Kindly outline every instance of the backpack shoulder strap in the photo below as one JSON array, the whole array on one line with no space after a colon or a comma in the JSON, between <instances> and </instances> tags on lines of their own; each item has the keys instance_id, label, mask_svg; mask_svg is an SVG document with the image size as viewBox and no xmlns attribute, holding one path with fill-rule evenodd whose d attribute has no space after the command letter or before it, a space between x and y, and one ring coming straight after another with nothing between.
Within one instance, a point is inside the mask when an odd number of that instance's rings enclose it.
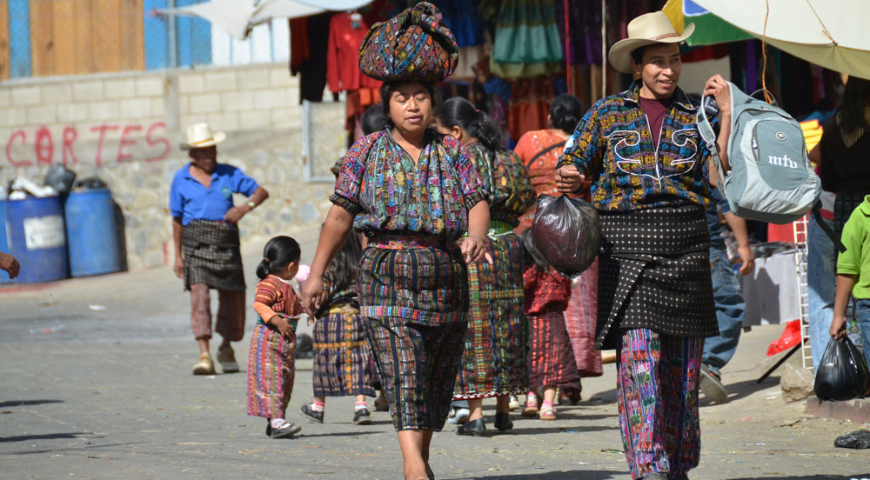
<instances>
[{"instance_id":1,"label":"backpack shoulder strap","mask_svg":"<svg viewBox=\"0 0 870 480\"><path fill-rule=\"evenodd\" d=\"M814 205L812 210L812 214L816 221L816 222L833 243L837 250L841 253L845 253L847 249L845 247L842 243L841 240L821 216L821 200Z\"/></svg>"},{"instance_id":2,"label":"backpack shoulder strap","mask_svg":"<svg viewBox=\"0 0 870 480\"><path fill-rule=\"evenodd\" d=\"M526 164L527 168L531 167L532 163L542 156L557 148L564 146L566 143L566 141L563 141L552 145L540 151Z\"/></svg>"}]
</instances>

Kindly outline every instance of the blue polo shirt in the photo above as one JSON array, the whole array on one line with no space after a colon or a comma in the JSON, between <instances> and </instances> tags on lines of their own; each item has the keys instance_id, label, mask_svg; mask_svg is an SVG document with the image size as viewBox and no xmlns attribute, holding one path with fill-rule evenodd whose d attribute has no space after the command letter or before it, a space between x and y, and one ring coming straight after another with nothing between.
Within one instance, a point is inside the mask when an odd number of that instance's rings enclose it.
<instances>
[{"instance_id":1,"label":"blue polo shirt","mask_svg":"<svg viewBox=\"0 0 870 480\"><path fill-rule=\"evenodd\" d=\"M182 217L182 224L186 226L193 220L202 220L219 221L223 220L225 215L233 206L233 192L250 197L259 187L255 180L245 175L241 169L225 164L218 164L215 171L212 175L209 189L190 175L190 163L177 171L174 176L170 190L169 207L172 217Z\"/></svg>"}]
</instances>

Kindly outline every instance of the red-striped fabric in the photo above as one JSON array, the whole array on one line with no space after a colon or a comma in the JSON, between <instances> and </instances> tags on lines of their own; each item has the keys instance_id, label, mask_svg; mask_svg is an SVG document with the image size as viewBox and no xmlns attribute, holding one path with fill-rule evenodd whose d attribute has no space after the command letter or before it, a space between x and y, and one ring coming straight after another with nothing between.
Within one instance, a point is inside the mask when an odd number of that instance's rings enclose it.
<instances>
[{"instance_id":1,"label":"red-striped fabric","mask_svg":"<svg viewBox=\"0 0 870 480\"><path fill-rule=\"evenodd\" d=\"M269 325L258 324L252 334L247 374L248 394L248 415L269 418L283 418L291 397L295 375L295 354L296 340L294 333L290 339L286 337Z\"/></svg>"},{"instance_id":2,"label":"red-striped fabric","mask_svg":"<svg viewBox=\"0 0 870 480\"><path fill-rule=\"evenodd\" d=\"M596 259L592 266L582 274L573 284L571 297L565 314L565 318L568 334L571 340L577 366L581 377L590 377L601 376L603 372L600 353L594 346L597 317L598 275L598 260Z\"/></svg>"},{"instance_id":3,"label":"red-striped fabric","mask_svg":"<svg viewBox=\"0 0 870 480\"><path fill-rule=\"evenodd\" d=\"M530 335L530 351L528 360L529 370L529 385L530 389L546 386L580 389L580 378L575 361L574 354L564 321L563 313L560 309L547 312L528 316Z\"/></svg>"}]
</instances>

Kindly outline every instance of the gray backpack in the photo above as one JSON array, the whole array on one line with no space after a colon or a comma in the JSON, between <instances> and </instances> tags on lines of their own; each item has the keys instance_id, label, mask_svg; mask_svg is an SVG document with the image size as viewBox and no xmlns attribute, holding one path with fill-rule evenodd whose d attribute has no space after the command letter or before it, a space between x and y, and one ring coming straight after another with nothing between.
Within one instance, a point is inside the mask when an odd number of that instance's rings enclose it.
<instances>
[{"instance_id":1,"label":"gray backpack","mask_svg":"<svg viewBox=\"0 0 870 480\"><path fill-rule=\"evenodd\" d=\"M747 95L728 81L731 94L731 131L727 143L727 153L731 169L726 175L723 171L716 145L716 136L704 108L699 108L697 122L700 134L711 153L718 173L719 190L727 200L733 213L742 218L777 224L785 224L801 218L818 203L822 183L811 167L801 127L798 122L780 108Z\"/></svg>"}]
</instances>

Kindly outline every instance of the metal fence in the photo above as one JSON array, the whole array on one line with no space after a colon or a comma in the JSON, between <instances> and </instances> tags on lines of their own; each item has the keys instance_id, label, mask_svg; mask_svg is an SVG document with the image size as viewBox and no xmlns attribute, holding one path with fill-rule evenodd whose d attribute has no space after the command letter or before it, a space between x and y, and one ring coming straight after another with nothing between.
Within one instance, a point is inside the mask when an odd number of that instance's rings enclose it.
<instances>
[{"instance_id":1,"label":"metal fence","mask_svg":"<svg viewBox=\"0 0 870 480\"><path fill-rule=\"evenodd\" d=\"M289 57L289 30L287 21L282 19L255 27L248 40L238 42L203 19L183 16L169 17L156 14L159 9L198 3L202 0L0 0L0 79L61 75L154 70L212 65L224 66L257 63L286 62Z\"/></svg>"}]
</instances>

